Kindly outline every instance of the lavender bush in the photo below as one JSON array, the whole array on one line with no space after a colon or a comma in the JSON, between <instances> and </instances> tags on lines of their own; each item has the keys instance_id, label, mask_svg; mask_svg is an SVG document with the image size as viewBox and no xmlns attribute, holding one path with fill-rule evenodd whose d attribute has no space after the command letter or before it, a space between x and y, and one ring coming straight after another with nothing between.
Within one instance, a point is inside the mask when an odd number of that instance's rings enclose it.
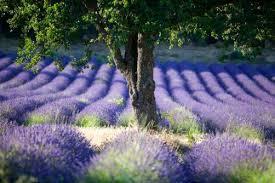
<instances>
[{"instance_id":1,"label":"lavender bush","mask_svg":"<svg viewBox=\"0 0 275 183\"><path fill-rule=\"evenodd\" d=\"M16 127L6 131L7 132L0 136L0 152L6 156L5 161L9 169L12 174L10 178L16 177L22 175L26 175L34 177L40 182L74 182L81 175L84 166L89 160L94 153L94 152L90 147L89 142L76 131L68 126L52 125L38 125L31 127Z\"/></svg>"},{"instance_id":2,"label":"lavender bush","mask_svg":"<svg viewBox=\"0 0 275 183\"><path fill-rule=\"evenodd\" d=\"M156 182L176 182L180 180L181 167L175 154L170 148L161 141L143 132L128 132L119 137L99 155L93 159L92 164L83 182Z\"/></svg>"},{"instance_id":3,"label":"lavender bush","mask_svg":"<svg viewBox=\"0 0 275 183\"><path fill-rule=\"evenodd\" d=\"M275 158L275 149L273 148L251 142L240 138L235 136L230 136L226 134L222 134L224 135L219 135L201 143L193 147L193 149L186 155L184 167L185 171L185 177L184 182L229 182L232 175L237 176L238 172L236 170L241 167L250 170L255 170L259 172L263 171L269 168L271 162L275 163L274 162Z\"/></svg>"},{"instance_id":4,"label":"lavender bush","mask_svg":"<svg viewBox=\"0 0 275 183\"><path fill-rule=\"evenodd\" d=\"M0 88L4 89L8 89L12 88L25 84L27 82L28 82L33 79L35 75L33 71L27 70L22 70L22 72L18 73L15 77L6 82L2 84L0 84ZM38 71L42 69L51 63L50 62L48 59L46 59L42 61L36 66L36 70Z\"/></svg>"}]
</instances>

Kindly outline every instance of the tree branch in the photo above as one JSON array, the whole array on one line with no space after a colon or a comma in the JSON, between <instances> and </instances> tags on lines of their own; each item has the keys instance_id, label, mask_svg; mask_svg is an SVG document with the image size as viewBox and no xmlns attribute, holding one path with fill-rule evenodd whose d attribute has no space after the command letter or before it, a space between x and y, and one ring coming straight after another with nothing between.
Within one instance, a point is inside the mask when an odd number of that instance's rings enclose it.
<instances>
[{"instance_id":1,"label":"tree branch","mask_svg":"<svg viewBox=\"0 0 275 183\"><path fill-rule=\"evenodd\" d=\"M84 4L86 8L94 13L96 17L95 24L97 31L107 37L108 33L105 29L108 26L104 24L103 19L100 15L98 11L99 10L98 8L97 1L93 0L85 0ZM127 66L125 60L126 59L123 59L120 48L114 44L112 40L110 40L108 44L106 41L108 47L111 52L111 54L113 57L113 58L115 65L121 72L125 72L127 68Z\"/></svg>"},{"instance_id":2,"label":"tree branch","mask_svg":"<svg viewBox=\"0 0 275 183\"><path fill-rule=\"evenodd\" d=\"M118 70L119 69L122 73L126 71L127 67L127 65L125 61L125 59L123 59L120 48L116 46L112 45L110 45L109 48L112 54L114 62Z\"/></svg>"}]
</instances>

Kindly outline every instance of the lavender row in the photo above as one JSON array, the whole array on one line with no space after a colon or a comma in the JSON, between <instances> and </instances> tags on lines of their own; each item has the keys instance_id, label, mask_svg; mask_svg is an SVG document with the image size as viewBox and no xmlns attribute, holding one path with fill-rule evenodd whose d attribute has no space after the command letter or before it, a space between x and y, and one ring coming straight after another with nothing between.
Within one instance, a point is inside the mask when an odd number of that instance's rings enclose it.
<instances>
[{"instance_id":1,"label":"lavender row","mask_svg":"<svg viewBox=\"0 0 275 183\"><path fill-rule=\"evenodd\" d=\"M13 63L13 58L16 56L11 54L7 55L4 55L0 53L0 71L1 71Z\"/></svg>"},{"instance_id":2,"label":"lavender row","mask_svg":"<svg viewBox=\"0 0 275 183\"><path fill-rule=\"evenodd\" d=\"M128 92L125 79L122 76L119 72L117 70L113 78L109 93L102 99L96 102L91 104L82 110L77 116L78 119L90 117L98 118L108 124L116 124L119 115L122 111L125 106L125 101L127 100L128 96Z\"/></svg>"},{"instance_id":3,"label":"lavender row","mask_svg":"<svg viewBox=\"0 0 275 183\"><path fill-rule=\"evenodd\" d=\"M274 123L275 116L273 91L275 86L271 79L263 74L262 70L267 70L267 68L255 67L248 65L239 65L241 66L214 64L210 65L200 64L192 64L187 62L181 63L171 63L159 64L154 69L156 88L155 94L158 109L162 112L170 112L183 107L187 108L199 116L201 119L214 128L223 130L229 123L233 122L250 123L260 128L275 130ZM31 112L29 115L47 113L59 113L65 116L71 116L75 113L78 118L89 115L96 115L114 124L125 107L129 111L131 107L126 103L128 96L126 82L119 73L106 65L100 65L98 70L85 70L84 73L79 73L68 65L63 72L59 73L52 63L43 69L40 73L20 86L1 90L0 95L1 107L10 106L12 112L4 112L9 118L15 119L22 117L26 117L26 113ZM16 78L20 76L27 76L27 73L21 72L17 76L0 86L12 86L14 81L21 83ZM7 64L3 71L11 66L11 64ZM12 118L12 114L17 117ZM52 74L44 74L48 72Z\"/></svg>"},{"instance_id":4,"label":"lavender row","mask_svg":"<svg viewBox=\"0 0 275 183\"><path fill-rule=\"evenodd\" d=\"M22 72L19 72L16 76L2 84L0 84L0 88L3 89L8 89L16 87L24 84L28 82L34 78L35 76L35 75L32 71L26 70L22 70ZM50 64L50 61L45 59L41 63L40 61L37 67L39 70L45 67Z\"/></svg>"},{"instance_id":5,"label":"lavender row","mask_svg":"<svg viewBox=\"0 0 275 183\"><path fill-rule=\"evenodd\" d=\"M78 73L75 69L68 65L62 72L58 74L58 70L56 68L53 63L47 67L40 72L34 79L16 88L9 89L2 92L2 96L9 98L29 96L40 95L51 93L55 93L59 95L71 95L80 93L87 88L80 89L78 81L84 83L86 78L90 83L91 78L89 78L91 70L86 68L84 74ZM96 60L94 58L89 64L97 66L94 68L98 68L99 66ZM66 59L63 63L67 63Z\"/></svg>"},{"instance_id":6,"label":"lavender row","mask_svg":"<svg viewBox=\"0 0 275 183\"><path fill-rule=\"evenodd\" d=\"M76 114L89 104L96 101L103 97L107 93L109 88L110 82L109 82L112 77L112 73L114 72L114 69L104 65L100 67L100 68L96 74L94 79L90 87L86 88L84 92L75 96L61 98L61 99L50 102L40 107L28 114L28 118L34 120L42 120L39 122L61 123L68 122L72 122L74 119ZM83 85L87 85L87 82L83 81ZM91 71L91 74L95 74L96 71ZM75 86L73 90L77 89ZM80 86L82 85L78 85L78 87Z\"/></svg>"},{"instance_id":7,"label":"lavender row","mask_svg":"<svg viewBox=\"0 0 275 183\"><path fill-rule=\"evenodd\" d=\"M255 98L259 99L268 103L275 104L275 99L269 94L263 90L252 80L244 73L237 67L234 65L226 65L226 67L225 67L228 71L228 72L232 74L236 82L240 84L246 92Z\"/></svg>"},{"instance_id":8,"label":"lavender row","mask_svg":"<svg viewBox=\"0 0 275 183\"><path fill-rule=\"evenodd\" d=\"M233 97L225 92L218 84L216 80L212 76L204 65L199 65L195 68L190 64L182 64L184 68L178 72L177 64L170 63L166 68L166 73L170 91L175 100L181 104L187 107L192 111L200 116L206 122L213 128L224 130L228 124L232 122L251 123L260 128L268 129L274 131L274 121L275 111L267 104L260 103L258 106L253 106L246 103L238 100ZM225 96L222 101L219 101L219 99L215 98L215 90L220 92L217 94ZM196 74L195 69L200 71L205 70L202 72L200 72L202 76L200 77ZM201 82L202 79L205 82Z\"/></svg>"},{"instance_id":9,"label":"lavender row","mask_svg":"<svg viewBox=\"0 0 275 183\"><path fill-rule=\"evenodd\" d=\"M14 63L12 64L11 64L7 67L0 71L0 84L10 80L12 78L16 76L16 74L17 74L22 71L23 66L18 65Z\"/></svg>"}]
</instances>

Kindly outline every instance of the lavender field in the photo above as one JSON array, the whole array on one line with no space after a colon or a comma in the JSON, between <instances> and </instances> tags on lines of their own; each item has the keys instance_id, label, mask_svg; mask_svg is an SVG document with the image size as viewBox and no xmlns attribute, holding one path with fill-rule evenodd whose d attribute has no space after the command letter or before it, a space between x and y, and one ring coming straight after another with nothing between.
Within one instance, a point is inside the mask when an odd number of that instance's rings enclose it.
<instances>
[{"instance_id":1,"label":"lavender field","mask_svg":"<svg viewBox=\"0 0 275 183\"><path fill-rule=\"evenodd\" d=\"M13 63L15 55L2 55L0 62L0 96L1 116L13 121L23 124L29 122L33 119L40 120L40 123L54 123L52 122L75 124L79 119L84 118L95 117L110 125L115 125L119 123L120 117L130 113L131 107L128 95L126 81L119 72L114 68L95 60L91 61L91 65L95 65L95 69L87 69L83 72L79 72L68 64L62 72L59 72L52 62L46 59L39 64L40 72L36 74L25 70L20 66ZM255 65L241 64L237 65L229 64L193 64L186 61L174 62L157 63L154 72L156 87L155 95L160 113L170 113L182 108L186 109L194 114L202 125L209 130L216 130L223 131L229 123L248 123L257 128L264 130L268 136L273 136L275 132L275 67L272 65Z\"/></svg>"},{"instance_id":2,"label":"lavender field","mask_svg":"<svg viewBox=\"0 0 275 183\"><path fill-rule=\"evenodd\" d=\"M95 69L86 69L82 72L78 71L69 64L68 58L64 58L65 69L59 73L52 60L46 59L38 64L39 72L35 74L14 63L16 55L10 54L0 54L0 117L1 121L0 140L0 161L6 158L11 172L7 182L17 180L19 175L28 175L22 178L28 182L76 182L81 176L84 182L214 182L218 180L224 182L234 182L245 179L246 172L242 172L243 177L236 174L237 168L244 166L250 171L263 170L272 172L274 168L275 151L273 147L275 135L275 65L219 64L192 63L187 61L177 61L157 62L154 71L154 78L156 86L155 94L158 110L162 120L160 126L163 130L170 129L178 134L190 132L190 128L204 134L204 139L202 143L195 143L186 155L179 155L168 145L158 138L150 138L151 134L132 132L123 133L120 137L105 148L98 155L89 142L76 129L82 127L127 127L132 126L133 116L126 82L118 70L93 58L89 63ZM255 142L242 137L230 134L233 128L241 128L245 126L262 134L261 142ZM262 182L274 181L274 177L263 177ZM129 162L127 170L121 165ZM34 157L31 161L36 162L30 164L30 157ZM0 168L5 169L5 163ZM0 180L4 178L0 174ZM139 175L140 171L145 174Z\"/></svg>"}]
</instances>

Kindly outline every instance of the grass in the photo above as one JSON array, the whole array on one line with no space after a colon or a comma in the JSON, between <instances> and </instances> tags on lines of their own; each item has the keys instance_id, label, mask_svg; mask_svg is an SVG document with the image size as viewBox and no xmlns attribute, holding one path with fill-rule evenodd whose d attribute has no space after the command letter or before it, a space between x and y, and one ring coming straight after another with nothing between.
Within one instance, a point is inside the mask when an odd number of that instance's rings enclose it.
<instances>
[{"instance_id":1,"label":"grass","mask_svg":"<svg viewBox=\"0 0 275 183\"><path fill-rule=\"evenodd\" d=\"M204 133L203 130L202 126L198 123L195 115L193 114L188 110L184 108L180 108L169 112L170 113L162 113L163 118L169 121L169 124L168 131L177 134L182 134L186 135L189 139L195 141L197 137L198 136L202 135Z\"/></svg>"},{"instance_id":2,"label":"grass","mask_svg":"<svg viewBox=\"0 0 275 183\"><path fill-rule=\"evenodd\" d=\"M232 123L226 128L226 132L233 135L255 142L260 143L264 141L264 136L263 132L258 129L257 129L251 125L247 124L236 123Z\"/></svg>"},{"instance_id":3,"label":"grass","mask_svg":"<svg viewBox=\"0 0 275 183\"><path fill-rule=\"evenodd\" d=\"M121 134L131 130L138 130L133 128L114 127L104 127L106 128L100 127L102 128L96 127L77 127L77 130L81 133L82 133L84 137L88 140L93 148L94 149L99 152L103 150L106 146L108 144L114 140L115 138Z\"/></svg>"},{"instance_id":4,"label":"grass","mask_svg":"<svg viewBox=\"0 0 275 183\"><path fill-rule=\"evenodd\" d=\"M164 130L160 131L148 131L144 129L142 130L140 129L136 126L132 127L77 127L77 130L81 133L82 133L85 138L90 142L92 147L98 152L102 151L106 146L107 145L120 135L127 132L132 131L140 131L140 130L145 133L149 133L153 136L159 139L167 144L172 148L176 150L179 153L185 152L187 150L194 144L202 142L204 138L204 135L198 136L195 140L191 140L188 136L184 135L176 134L171 133Z\"/></svg>"},{"instance_id":5,"label":"grass","mask_svg":"<svg viewBox=\"0 0 275 183\"><path fill-rule=\"evenodd\" d=\"M267 168L263 170L255 169L244 167L241 166L233 170L232 174L229 177L229 182L234 183L275 183L275 162L271 163L270 164Z\"/></svg>"},{"instance_id":6,"label":"grass","mask_svg":"<svg viewBox=\"0 0 275 183\"><path fill-rule=\"evenodd\" d=\"M30 114L26 120L25 120L24 124L27 125L33 125L46 123L55 124L70 124L74 121L75 117L78 112L77 110L73 110L73 111L70 115L66 115L62 114L62 112L58 110L59 111L55 111L52 115L51 113L43 114Z\"/></svg>"},{"instance_id":7,"label":"grass","mask_svg":"<svg viewBox=\"0 0 275 183\"><path fill-rule=\"evenodd\" d=\"M126 127L137 126L134 114L132 113L134 112L129 112L131 113L120 115L120 116L118 120L118 126Z\"/></svg>"},{"instance_id":8,"label":"grass","mask_svg":"<svg viewBox=\"0 0 275 183\"><path fill-rule=\"evenodd\" d=\"M97 127L108 126L108 123L103 120L100 118L94 115L87 115L82 117L76 121L76 125L80 127Z\"/></svg>"},{"instance_id":9,"label":"grass","mask_svg":"<svg viewBox=\"0 0 275 183\"><path fill-rule=\"evenodd\" d=\"M25 125L31 125L42 124L49 120L50 118L49 116L45 115L39 115L35 114L33 115L32 115L28 118L27 119L25 122Z\"/></svg>"}]
</instances>

